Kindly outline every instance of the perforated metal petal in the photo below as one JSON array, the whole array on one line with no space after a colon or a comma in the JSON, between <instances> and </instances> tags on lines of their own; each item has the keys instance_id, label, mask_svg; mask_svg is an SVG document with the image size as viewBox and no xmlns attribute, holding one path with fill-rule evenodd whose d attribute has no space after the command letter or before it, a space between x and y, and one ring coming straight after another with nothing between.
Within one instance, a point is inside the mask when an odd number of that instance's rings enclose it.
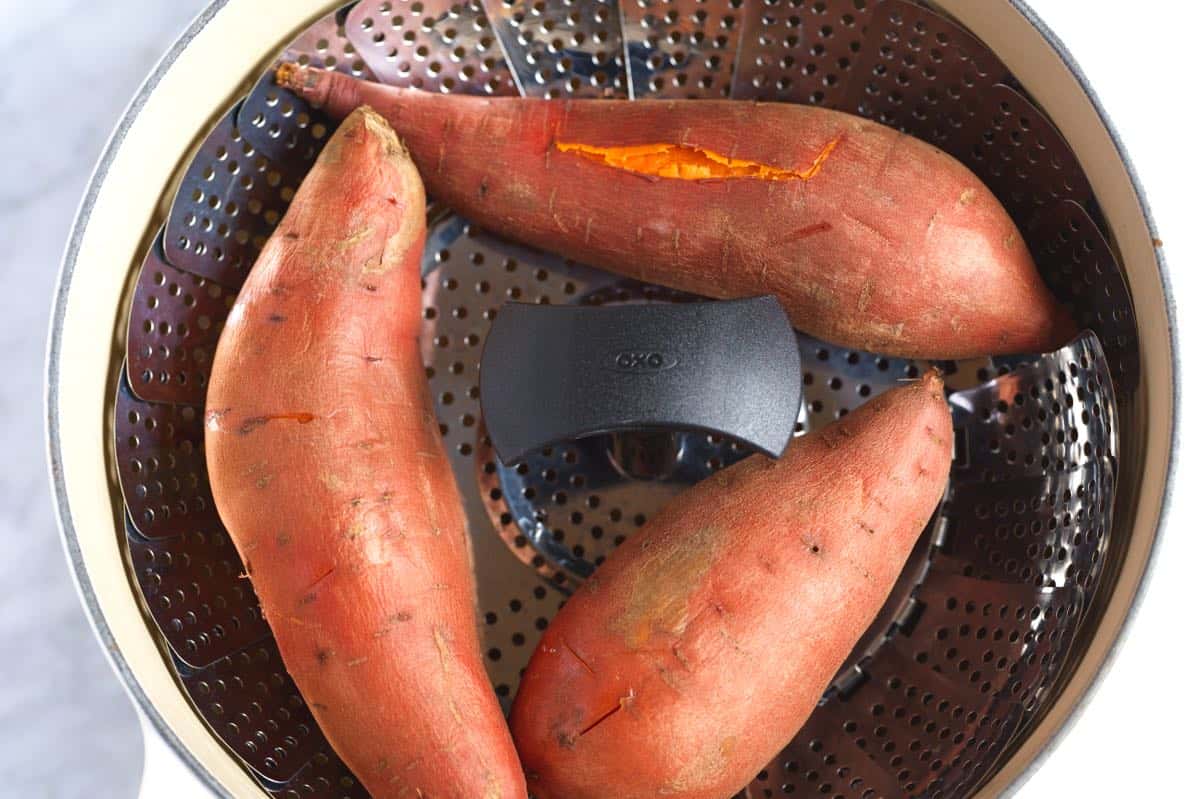
<instances>
[{"instance_id":1,"label":"perforated metal petal","mask_svg":"<svg viewBox=\"0 0 1200 799\"><path fill-rule=\"evenodd\" d=\"M235 752L254 772L280 789L327 746L312 716L285 668L274 642L267 639L198 670L177 664L183 686L199 712L220 739Z\"/></svg>"},{"instance_id":2,"label":"perforated metal petal","mask_svg":"<svg viewBox=\"0 0 1200 799\"><path fill-rule=\"evenodd\" d=\"M932 671L977 694L985 702L1003 710L1006 703L1016 703L1025 714L1036 712L1051 685L1078 629L1082 608L1082 592L1075 586L1058 588L982 579L962 575L963 565L951 561L933 572L916 596L924 607L914 632L895 636L891 643L914 674Z\"/></svg>"},{"instance_id":3,"label":"perforated metal petal","mask_svg":"<svg viewBox=\"0 0 1200 799\"><path fill-rule=\"evenodd\" d=\"M1099 340L1090 331L1058 351L1033 360L1013 359L1012 371L980 387L951 394L950 400L957 436L953 479L989 482L1067 471L1099 457L1117 457L1117 426L1115 393Z\"/></svg>"},{"instance_id":4,"label":"perforated metal petal","mask_svg":"<svg viewBox=\"0 0 1200 799\"><path fill-rule=\"evenodd\" d=\"M1011 86L997 84L980 88L977 93L979 110L968 137L972 147L965 153L949 150L974 170L1000 200L1019 226L1024 226L1039 209L1057 200L1074 200L1086 206L1094 202L1091 188L1078 160L1057 129L1031 101Z\"/></svg>"},{"instance_id":5,"label":"perforated metal petal","mask_svg":"<svg viewBox=\"0 0 1200 799\"><path fill-rule=\"evenodd\" d=\"M1096 591L1111 529L1115 483L1113 461L1107 457L1090 460L1071 470L993 483L956 482L944 512L948 520L943 549L964 563L971 574L980 578L1061 587L1076 586L1084 592L1085 607Z\"/></svg>"},{"instance_id":6,"label":"perforated metal petal","mask_svg":"<svg viewBox=\"0 0 1200 799\"><path fill-rule=\"evenodd\" d=\"M497 466L489 448L484 450L480 487L497 528L517 556L564 586L563 571L572 584L584 578L673 496L728 463L749 454L734 442L700 434L645 435L639 446L662 452L645 455L642 460L661 460L666 474L655 475L653 479L630 478L618 465L620 448L639 445L637 436L595 437L555 446L510 467Z\"/></svg>"},{"instance_id":7,"label":"perforated metal petal","mask_svg":"<svg viewBox=\"0 0 1200 799\"><path fill-rule=\"evenodd\" d=\"M121 370L114 412L114 454L123 496L133 524L143 536L154 539L216 529L220 523L210 491L203 451L202 411L195 406L144 402L132 393L126 372Z\"/></svg>"},{"instance_id":8,"label":"perforated metal petal","mask_svg":"<svg viewBox=\"0 0 1200 799\"><path fill-rule=\"evenodd\" d=\"M632 97L639 98L717 98L730 96L742 30L743 0L620 0L622 31Z\"/></svg>"},{"instance_id":9,"label":"perforated metal petal","mask_svg":"<svg viewBox=\"0 0 1200 799\"><path fill-rule=\"evenodd\" d=\"M741 99L801 103L840 108L840 100L853 74L873 12L882 0L763 0L747 3L744 12L744 27L731 97Z\"/></svg>"},{"instance_id":10,"label":"perforated metal petal","mask_svg":"<svg viewBox=\"0 0 1200 799\"><path fill-rule=\"evenodd\" d=\"M202 668L268 636L270 631L259 610L251 585L231 540L222 527L154 540L143 538L127 520L126 531L130 564L150 613L176 656L191 668Z\"/></svg>"},{"instance_id":11,"label":"perforated metal petal","mask_svg":"<svg viewBox=\"0 0 1200 799\"><path fill-rule=\"evenodd\" d=\"M271 789L271 793L284 799L371 799L366 790L354 777L347 768L329 748L322 748L302 770L283 787Z\"/></svg>"},{"instance_id":12,"label":"perforated metal petal","mask_svg":"<svg viewBox=\"0 0 1200 799\"><path fill-rule=\"evenodd\" d=\"M366 63L362 55L347 36L346 17L355 3L349 3L312 24L288 45L281 56L283 60L340 72L367 79L374 79L374 75Z\"/></svg>"},{"instance_id":13,"label":"perforated metal petal","mask_svg":"<svg viewBox=\"0 0 1200 799\"><path fill-rule=\"evenodd\" d=\"M322 113L312 108L308 103L277 85L274 70L268 70L258 81L238 109L236 127L255 150L279 166L296 186L315 160L331 130L330 120Z\"/></svg>"},{"instance_id":14,"label":"perforated metal petal","mask_svg":"<svg viewBox=\"0 0 1200 799\"><path fill-rule=\"evenodd\" d=\"M507 712L516 693L520 677L544 630L566 600L564 594L538 576L535 572L504 552L490 547L500 541L492 535L481 549L479 537L475 540L477 557L483 552L497 559L496 566L480 577L480 607L483 617L483 648L486 668L502 708Z\"/></svg>"},{"instance_id":15,"label":"perforated metal petal","mask_svg":"<svg viewBox=\"0 0 1200 799\"><path fill-rule=\"evenodd\" d=\"M206 138L187 170L171 208L164 232L164 254L167 261L176 267L232 288L240 286L267 237L281 218L295 190L284 182L284 173L248 142L236 128L236 109L226 114Z\"/></svg>"},{"instance_id":16,"label":"perforated metal petal","mask_svg":"<svg viewBox=\"0 0 1200 799\"><path fill-rule=\"evenodd\" d=\"M876 7L867 25L868 31L851 76L835 107L865 116L935 144L963 161L972 147L977 116L991 107L979 90L1010 78L1009 72L992 51L961 27L929 10L903 0L887 0Z\"/></svg>"},{"instance_id":17,"label":"perforated metal petal","mask_svg":"<svg viewBox=\"0 0 1200 799\"><path fill-rule=\"evenodd\" d=\"M1050 661L1067 650L1079 610L1076 591L989 582L955 575L952 567L937 567L916 591L918 612L864 664L860 679L842 692L832 691L793 741L746 790L750 797L772 797L784 794L889 797L965 797L1019 731L1028 713L1034 711L1054 673Z\"/></svg>"},{"instance_id":18,"label":"perforated metal petal","mask_svg":"<svg viewBox=\"0 0 1200 799\"><path fill-rule=\"evenodd\" d=\"M746 799L781 799L786 796L806 797L817 796L842 797L846 799L898 799L903 796L900 781L891 769L873 759L866 751L851 742L842 728L844 721L837 702L826 702L816 708L801 733L749 784L744 792Z\"/></svg>"},{"instance_id":19,"label":"perforated metal petal","mask_svg":"<svg viewBox=\"0 0 1200 799\"><path fill-rule=\"evenodd\" d=\"M628 97L618 6L616 0L572 0L568 2L548 2L544 0L482 0L522 94L528 96Z\"/></svg>"},{"instance_id":20,"label":"perforated metal petal","mask_svg":"<svg viewBox=\"0 0 1200 799\"><path fill-rule=\"evenodd\" d=\"M837 752L858 749L888 770L898 783L894 796L963 795L993 761L993 755L1000 752L1015 732L1016 720L1012 713L993 713L975 696L956 697L959 681L942 678L936 673L921 675L889 651L872 664L872 674L847 697L832 697L828 712L836 718L843 740Z\"/></svg>"},{"instance_id":21,"label":"perforated metal petal","mask_svg":"<svg viewBox=\"0 0 1200 799\"><path fill-rule=\"evenodd\" d=\"M161 256L161 233L146 254L132 296L126 342L128 372L132 389L139 398L152 402L203 404L218 336L234 299L232 292L218 284L172 267Z\"/></svg>"},{"instance_id":22,"label":"perforated metal petal","mask_svg":"<svg viewBox=\"0 0 1200 799\"><path fill-rule=\"evenodd\" d=\"M363 0L349 12L346 22L347 36L381 81L388 84L434 91L497 95L514 95L518 92L491 25L478 0L455 2L447 0Z\"/></svg>"},{"instance_id":23,"label":"perforated metal petal","mask_svg":"<svg viewBox=\"0 0 1200 799\"><path fill-rule=\"evenodd\" d=\"M1119 263L1103 234L1083 207L1069 199L1045 205L1032 217L1028 239L1041 272L1052 289L1067 305L1077 323L1094 331L1099 338L1117 391L1126 397L1133 393L1140 380L1140 358L1137 345L1137 325L1129 290Z\"/></svg>"}]
</instances>

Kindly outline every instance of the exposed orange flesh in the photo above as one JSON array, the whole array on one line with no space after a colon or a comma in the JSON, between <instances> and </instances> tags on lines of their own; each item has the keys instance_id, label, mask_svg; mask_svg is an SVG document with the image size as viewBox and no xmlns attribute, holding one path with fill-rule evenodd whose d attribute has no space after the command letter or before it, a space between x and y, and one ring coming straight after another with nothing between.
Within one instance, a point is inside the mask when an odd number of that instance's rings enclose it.
<instances>
[{"instance_id":1,"label":"exposed orange flesh","mask_svg":"<svg viewBox=\"0 0 1200 799\"><path fill-rule=\"evenodd\" d=\"M785 169L750 160L733 158L708 149L667 143L609 147L602 147L584 143L555 141L555 146L560 152L573 153L618 169L651 176L688 180L747 178L762 180L809 180L816 176L824 163L840 143L841 137L836 137L826 144L811 165L800 171Z\"/></svg>"},{"instance_id":2,"label":"exposed orange flesh","mask_svg":"<svg viewBox=\"0 0 1200 799\"><path fill-rule=\"evenodd\" d=\"M288 62L284 62L277 67L275 77L277 84L283 86L289 85L291 81L299 79L301 75L301 67L297 64Z\"/></svg>"},{"instance_id":3,"label":"exposed orange flesh","mask_svg":"<svg viewBox=\"0 0 1200 799\"><path fill-rule=\"evenodd\" d=\"M411 91L317 69L293 68L279 75L284 85L334 118L343 118L363 103L376 108L399 130L432 195L483 227L536 248L617 273L705 296L727 298L773 293L803 332L852 349L913 358L951 359L1053 350L1072 337L1077 327L1042 280L1015 224L994 195L966 166L924 142L870 121L816 106L732 100L647 103L607 100L478 97Z\"/></svg>"}]
</instances>

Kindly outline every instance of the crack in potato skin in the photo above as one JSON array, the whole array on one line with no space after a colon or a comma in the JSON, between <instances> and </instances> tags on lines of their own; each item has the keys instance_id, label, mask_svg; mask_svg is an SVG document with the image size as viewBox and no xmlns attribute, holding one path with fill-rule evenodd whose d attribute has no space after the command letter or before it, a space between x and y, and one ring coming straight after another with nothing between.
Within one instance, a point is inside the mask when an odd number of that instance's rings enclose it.
<instances>
[{"instance_id":1,"label":"crack in potato skin","mask_svg":"<svg viewBox=\"0 0 1200 799\"><path fill-rule=\"evenodd\" d=\"M815 178L844 137L839 133L823 147L810 166L802 170L790 170L747 159L739 159L707 148L669 143L657 143L623 146L598 146L585 143L555 141L554 146L558 151L577 155L621 170L654 177L687 180L713 180L743 178L768 181L795 180L807 181Z\"/></svg>"},{"instance_id":2,"label":"crack in potato skin","mask_svg":"<svg viewBox=\"0 0 1200 799\"><path fill-rule=\"evenodd\" d=\"M396 125L436 197L482 226L531 246L638 279L716 298L776 294L795 325L806 333L841 346L900 357L952 359L1054 350L1075 335L1077 325L1046 287L1011 218L988 188L965 166L929 144L882 125L831 110L790 104L719 100L641 103L604 100L501 98L405 91L332 73L305 69L283 71L286 84L337 118L357 103L370 102Z\"/></svg>"}]
</instances>

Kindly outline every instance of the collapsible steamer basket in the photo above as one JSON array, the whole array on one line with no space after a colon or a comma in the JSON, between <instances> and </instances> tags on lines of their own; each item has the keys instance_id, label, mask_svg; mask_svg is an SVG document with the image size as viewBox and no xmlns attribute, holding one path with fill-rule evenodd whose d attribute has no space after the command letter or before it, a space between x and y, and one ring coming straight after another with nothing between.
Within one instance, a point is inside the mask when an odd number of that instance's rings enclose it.
<instances>
[{"instance_id":1,"label":"collapsible steamer basket","mask_svg":"<svg viewBox=\"0 0 1200 799\"><path fill-rule=\"evenodd\" d=\"M955 460L946 496L887 604L796 739L744 790L745 797L991 797L1013 789L1064 728L1104 667L1138 598L1163 510L1173 446L1176 376L1168 297L1151 225L1124 155L1076 70L1052 37L1020 3L955 0L925 7L895 0L370 0L340 8L322 0L218 0L195 22L141 89L102 159L70 240L54 314L47 402L53 479L68 552L99 635L145 717L151 752L172 752L217 796L365 797L327 744L286 673L209 493L200 427L208 367L223 320L249 267L331 128L331 121L271 84L267 73L280 57L429 91L627 99L730 97L817 104L868 116L935 143L973 168L1006 204L1033 250L1046 279L1086 332L1058 353L945 364L956 431ZM498 306L508 299L565 304L676 302L690 299L513 245L431 204L422 341L430 384L476 546L485 653L497 694L506 708L541 630L579 580L679 490L746 454L736 442L705 435L596 437L557 444L509 468L495 460L480 418L477 376L481 347ZM848 351L800 336L805 397L795 434L806 435L925 365ZM150 757L147 795L160 773Z\"/></svg>"}]
</instances>

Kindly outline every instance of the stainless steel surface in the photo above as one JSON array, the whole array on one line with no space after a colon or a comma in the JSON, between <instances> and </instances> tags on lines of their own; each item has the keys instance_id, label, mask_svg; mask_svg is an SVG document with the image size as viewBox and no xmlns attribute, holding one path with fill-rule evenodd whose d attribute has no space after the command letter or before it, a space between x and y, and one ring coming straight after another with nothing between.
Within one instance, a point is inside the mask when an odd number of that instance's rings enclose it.
<instances>
[{"instance_id":1,"label":"stainless steel surface","mask_svg":"<svg viewBox=\"0 0 1200 799\"><path fill-rule=\"evenodd\" d=\"M140 398L155 402L201 404L206 393L207 377L218 338L235 293L215 282L175 268L164 260L160 235L146 253L132 296L126 337L127 367L133 389Z\"/></svg>"},{"instance_id":2,"label":"stainless steel surface","mask_svg":"<svg viewBox=\"0 0 1200 799\"><path fill-rule=\"evenodd\" d=\"M861 54L853 60L851 72L837 97L837 108L872 118L936 144L962 161L967 158L977 117L988 108L979 92L992 84L1012 79L1008 70L988 47L952 21L928 9L911 4L891 1L880 4L865 25Z\"/></svg>"},{"instance_id":3,"label":"stainless steel surface","mask_svg":"<svg viewBox=\"0 0 1200 799\"><path fill-rule=\"evenodd\" d=\"M836 792L822 788L826 783L845 796L961 796L983 776L1016 733L1020 712L1011 701L995 705L988 701L1012 675L1037 672L1041 652L1055 650L1061 639L1056 630L1061 616L1068 619L1070 590L1032 589L1000 583L984 584L935 571L919 605L923 615L921 629L911 635L902 632L867 665L868 673L847 697L834 692L817 710L795 742L753 782L746 793L755 798L800 792L804 796ZM1028 632L1030 616L1038 617L1037 632Z\"/></svg>"},{"instance_id":4,"label":"stainless steel surface","mask_svg":"<svg viewBox=\"0 0 1200 799\"><path fill-rule=\"evenodd\" d=\"M494 29L477 0L454 2L450 0L365 0L350 10L346 22L347 36L381 81L388 84L435 91L501 95L516 94L517 90L498 44Z\"/></svg>"},{"instance_id":5,"label":"stainless steel surface","mask_svg":"<svg viewBox=\"0 0 1200 799\"><path fill-rule=\"evenodd\" d=\"M543 0L483 0L483 5L493 22L503 50L522 93L528 96L588 96L621 97L628 95L617 0L576 0L570 3L550 2Z\"/></svg>"},{"instance_id":6,"label":"stainless steel surface","mask_svg":"<svg viewBox=\"0 0 1200 799\"><path fill-rule=\"evenodd\" d=\"M728 97L731 91L742 32L743 0L715 0L711 3L701 0L620 0L623 39L631 92L634 98L713 98Z\"/></svg>"},{"instance_id":7,"label":"stainless steel surface","mask_svg":"<svg viewBox=\"0 0 1200 799\"><path fill-rule=\"evenodd\" d=\"M283 184L282 174L265 156L257 152L241 134L236 125L236 109L231 109L208 135L189 167L173 203L163 238L164 259L176 267L232 288L240 286L267 237L284 213L295 187Z\"/></svg>"},{"instance_id":8,"label":"stainless steel surface","mask_svg":"<svg viewBox=\"0 0 1200 799\"><path fill-rule=\"evenodd\" d=\"M1070 346L1041 358L1007 359L1000 365L1013 370L979 388L954 394L950 399L960 435L956 455L955 478L991 482L1064 472L1097 459L1118 459L1116 404L1109 370L1097 337L1088 332Z\"/></svg>"},{"instance_id":9,"label":"stainless steel surface","mask_svg":"<svg viewBox=\"0 0 1200 799\"><path fill-rule=\"evenodd\" d=\"M147 538L177 537L197 530L207 532L221 527L208 482L203 445L203 407L198 405L145 402L137 398L131 388L126 374L121 372L113 414L114 421L113 434L117 456L116 471L127 511L136 530Z\"/></svg>"},{"instance_id":10,"label":"stainless steel surface","mask_svg":"<svg viewBox=\"0 0 1200 799\"><path fill-rule=\"evenodd\" d=\"M346 18L349 9L347 5L307 26L285 49L282 55L285 60L297 62L307 66L313 66L366 78L376 77L367 63L366 54L349 39Z\"/></svg>"},{"instance_id":11,"label":"stainless steel surface","mask_svg":"<svg viewBox=\"0 0 1200 799\"><path fill-rule=\"evenodd\" d=\"M1029 223L1031 240L1038 243L1034 255L1054 289L1063 297L1079 323L1097 332L1118 391L1127 397L1133 393L1141 380L1136 317L1120 263L1094 218L1074 200L1060 200L1045 205L1036 212Z\"/></svg>"},{"instance_id":12,"label":"stainless steel surface","mask_svg":"<svg viewBox=\"0 0 1200 799\"><path fill-rule=\"evenodd\" d=\"M269 633L230 537L220 527L191 530L178 536L156 539L142 536L127 518L126 529L130 569L144 598L146 607L178 663L189 668L203 668L266 637Z\"/></svg>"},{"instance_id":13,"label":"stainless steel surface","mask_svg":"<svg viewBox=\"0 0 1200 799\"><path fill-rule=\"evenodd\" d=\"M1074 619L1080 612L1079 601L1074 599L1059 599L1064 596L1072 596L1079 591L1068 588L1047 588L1043 585L1033 585L1033 587L1018 583L986 581L977 577L967 576L964 582L954 582L963 580L961 573L955 574L954 560L943 561L949 565L943 570L935 557L935 569L931 571L931 575L947 575L939 578L943 583L927 583L935 586L928 590L941 590L949 597L963 596L980 597L992 596L988 591L994 591L997 601L1008 602L1023 602L1020 606L1026 608L1026 618L1029 608L1037 607L1041 612L1050 611L1053 617L1059 621L1063 618ZM493 677L497 677L498 684L497 689L502 698L509 695L514 679L500 683L500 678L507 680L510 672L515 670L515 664L512 660L512 655L518 653L529 644L529 637L523 635L520 631L522 624L528 624L528 617L520 619L509 619L503 612L490 611L487 615L488 627L487 634L488 642L494 643L488 652L493 665ZM553 591L548 591L539 583L533 582L532 601L521 601L520 592L513 589L511 578L513 574L532 575L532 571L526 570L518 572L510 571L514 561L509 560L502 564L498 563L495 571L484 576L481 587L485 595L502 582L509 594L518 594L508 601L509 612L514 616L529 612L531 602L536 612L542 613L533 619L534 629L544 625L544 621L552 611L551 602L557 603ZM941 776L942 791L950 791L959 785L965 785L985 773L983 757L994 757L998 750L997 741L1006 740L1016 732L1016 722L997 722L993 715L979 720L980 729L990 729L988 725L997 726L997 733L988 732L991 747L980 745L976 748L982 751L982 755L976 755L969 763L966 758L958 758L958 762L952 762L946 775ZM1030 664L1034 669L1052 661L1057 651L1065 648L1064 638L1069 644L1069 637L1054 625L1045 624L1046 636L1035 634L1036 638L1021 644L1007 660L1012 663L1019 654L1022 658L1027 654L1038 654L1038 662ZM474 474L472 453L473 449L468 440L454 446L451 440L452 452L457 452L457 472L464 490L474 486ZM906 781L910 775L900 776L906 769L894 770L899 765L889 761L889 768L883 769L883 773L889 775L905 792L924 791L936 792L938 788L936 781L913 781L913 787L908 787ZM449 349L456 354L461 346L464 352L469 352L474 348L477 353L480 336L469 331L459 342L449 337L444 343L440 343L437 336L433 337L433 349ZM1035 680L1033 684L1039 686L1036 692L1015 692L1011 698L1021 699L1022 702L1039 702L1048 695L1039 681ZM553 269L540 269L533 270L533 282L537 283L552 280L552 275L557 276ZM459 360L450 361L449 368L451 374L455 374L455 365L458 364L458 374L468 373L469 355ZM465 305L451 307L449 317L454 318L462 318L470 315L469 308ZM451 392L444 392L438 396L444 405L455 405L456 399ZM496 554L490 544L498 540L493 539L478 542L483 552L492 555ZM768 776L763 785L756 788L763 795L767 795L774 777ZM445 433L452 437L452 427L443 413L443 424L446 429ZM1080 500L1098 496L1092 488L1093 493L1079 492ZM920 664L920 651L913 650L913 662ZM1054 675L1055 668L1042 668L1042 675ZM472 399L473 385L467 385L466 393L467 399ZM461 415L458 421L463 428L471 427ZM440 251L434 251L431 246L431 255L434 261L438 259ZM791 792L780 782L779 791L786 793ZM500 262L505 272L510 272L508 263ZM854 753L846 752L848 761L857 757ZM829 765L828 755L822 759L824 765ZM442 287L450 292L455 289L442 284ZM983 660L987 651L980 651L979 656ZM781 767L788 772L787 763L783 762ZM882 748L883 755L887 755L890 750ZM445 318L438 314L434 314L434 319ZM908 663L904 668L911 668L913 663ZM894 749L895 741L888 741ZM1070 572L1064 572L1064 576L1070 577ZM887 786L888 792L896 786ZM996 689L996 696L1000 695L1000 689ZM461 410L461 403L454 411ZM520 270L522 266L518 264L515 269ZM569 265L569 269L581 269ZM448 402L445 394L451 394ZM497 600L500 593L492 598ZM947 607L947 612L955 609ZM1086 488L1087 481L1081 484ZM865 772L872 769L864 767ZM568 293L564 284L564 293ZM984 365L977 368L989 368ZM474 533L480 534L477 528ZM785 776L780 779L791 779ZM929 748L928 752L936 752ZM434 324L434 330L439 325ZM464 486L464 476L467 481ZM436 366L433 374L437 373ZM1042 657L1046 659L1043 664Z\"/></svg>"},{"instance_id":14,"label":"stainless steel surface","mask_svg":"<svg viewBox=\"0 0 1200 799\"><path fill-rule=\"evenodd\" d=\"M1073 200L1086 207L1093 207L1094 199L1081 165L1055 127L1028 98L1012 87L1001 83L978 89L980 105L968 138L972 150L961 157L1001 200L1017 222L1024 225L1040 208L1059 200Z\"/></svg>"},{"instance_id":15,"label":"stainless steel surface","mask_svg":"<svg viewBox=\"0 0 1200 799\"><path fill-rule=\"evenodd\" d=\"M733 99L756 99L766 101L795 102L837 108L862 47L872 13L881 0L829 0L820 4L804 0L765 0L760 3L751 3L744 14L744 27L732 94Z\"/></svg>"},{"instance_id":16,"label":"stainless steel surface","mask_svg":"<svg viewBox=\"0 0 1200 799\"><path fill-rule=\"evenodd\" d=\"M314 110L304 101L278 87L273 72L267 72L259 80L237 109L235 125L238 131L256 152L275 164L286 164L290 175L300 172L315 159L329 130L329 121L324 114ZM294 53L294 44L287 52Z\"/></svg>"},{"instance_id":17,"label":"stainless steel surface","mask_svg":"<svg viewBox=\"0 0 1200 799\"><path fill-rule=\"evenodd\" d=\"M183 177L163 233L162 251L169 264L235 289L240 285L271 230L278 223L328 130L321 115L315 114L305 104L273 87L269 76L261 77L246 100L229 110L207 135ZM282 56L303 63L365 77L371 76L345 35L344 8L313 23L286 47Z\"/></svg>"},{"instance_id":18,"label":"stainless steel surface","mask_svg":"<svg viewBox=\"0 0 1200 799\"><path fill-rule=\"evenodd\" d=\"M270 638L237 649L237 650L199 669L177 662L176 667L182 682L198 711L241 760L269 790L302 792L303 770L310 769L314 757L330 751L312 716L287 672L277 649ZM348 783L345 794L329 790L322 795L342 797L354 788Z\"/></svg>"}]
</instances>

